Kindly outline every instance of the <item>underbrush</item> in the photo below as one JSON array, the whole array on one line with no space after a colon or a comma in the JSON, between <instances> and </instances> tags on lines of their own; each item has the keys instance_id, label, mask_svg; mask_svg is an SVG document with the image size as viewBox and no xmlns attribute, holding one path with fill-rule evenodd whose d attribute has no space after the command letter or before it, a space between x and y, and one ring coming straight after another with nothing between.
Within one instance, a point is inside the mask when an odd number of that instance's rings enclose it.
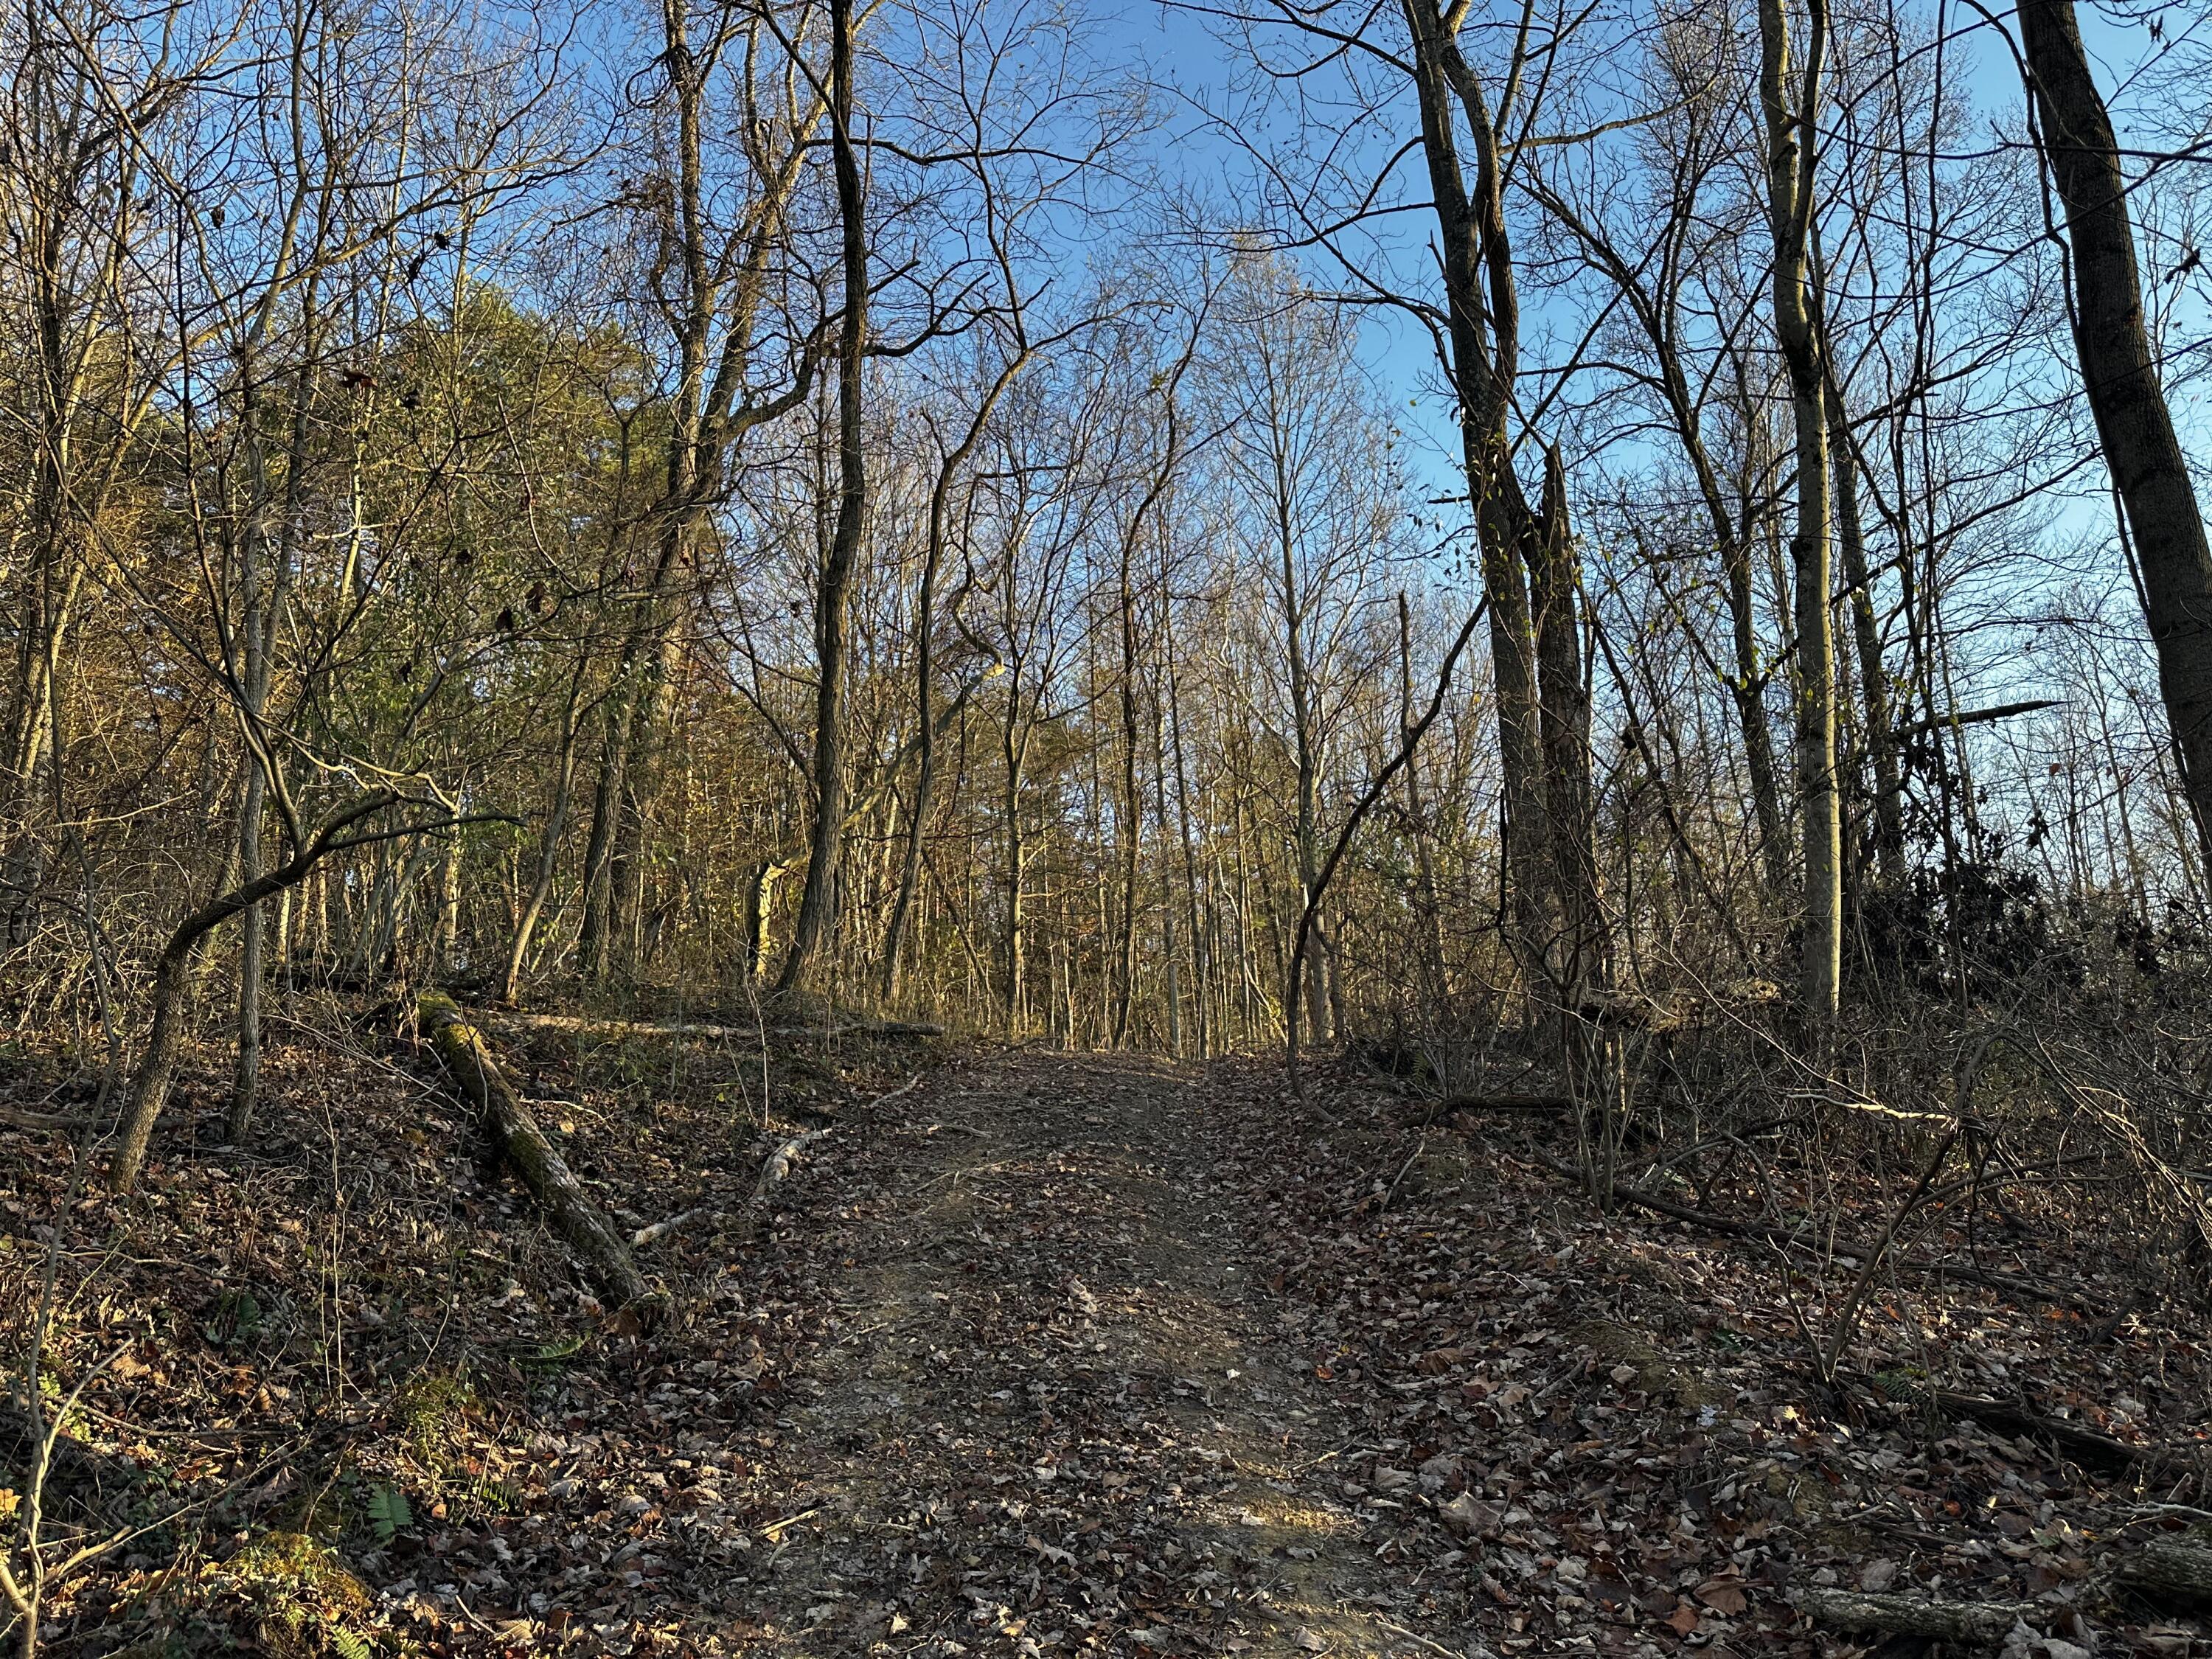
<instances>
[{"instance_id":1,"label":"underbrush","mask_svg":"<svg viewBox=\"0 0 2212 1659\"><path fill-rule=\"evenodd\" d=\"M191 1055L141 1193L117 1200L97 1181L101 1150L48 1128L0 1123L0 1337L13 1368L41 1337L40 1420L63 1430L45 1486L43 1653L92 1656L262 1651L286 1656L628 1646L630 1562L518 1571L534 1545L557 1549L548 1496L629 1435L705 1437L724 1462L788 1356L810 1342L797 1299L778 1300L777 1213L760 1218L758 1240L700 1224L639 1252L681 1310L715 1310L642 1343L601 1301L519 1186L500 1171L430 1056L381 1008L321 998L285 1008L266 1060L262 1132L242 1151L219 1146L228 1056L211 1048ZM576 1030L493 1026L510 1072L564 1159L625 1232L687 1211L736 1207L775 1147L801 1129L836 1127L809 1156L834 1162L850 1105L931 1058L910 1036L878 1039L817 1019L797 1030L682 1042L614 1016ZM0 1068L0 1103L34 1112L95 1095L64 1054L29 1047ZM33 1460L20 1397L8 1419L0 1504L13 1538Z\"/></svg>"},{"instance_id":2,"label":"underbrush","mask_svg":"<svg viewBox=\"0 0 2212 1659\"><path fill-rule=\"evenodd\" d=\"M1622 1187L1675 1206L1673 1215L1625 1198L1604 1212L1577 1179L1577 1136L1565 1112L1436 1109L1413 1082L1354 1066L1313 1078L1301 1109L1271 1079L1248 1078L1221 1131L1228 1178L1253 1190L1285 1332L1355 1420L1344 1489L1370 1518L1369 1544L1425 1581L1476 1574L1486 1607L1472 1653L1861 1653L1880 1642L1804 1620L1808 1594L1827 1588L2016 1609L2007 1654L2065 1659L2121 1648L2166 1659L2212 1650L2204 1608L2130 1584L2128 1565L2160 1539L2212 1545L2212 1364L2203 1282L2155 1250L2172 1216L2124 1204L2111 1214L2091 1170L2136 1179L2117 1152L2008 1185L1997 1158L1950 1164L1953 1181L1899 1215L1927 1158L1930 1126L1796 1101L1787 1125L1738 1108L1690 1125L1658 1112L1622 1167ZM2019 1142L2042 1068L1985 1058L1965 1109L2002 1118ZM1899 1222L1879 1261L1851 1249ZM1929 1653L1926 1640L1897 1638L1882 1653ZM1279 1187L1286 1156L1306 1178Z\"/></svg>"},{"instance_id":3,"label":"underbrush","mask_svg":"<svg viewBox=\"0 0 2212 1659\"><path fill-rule=\"evenodd\" d=\"M1283 1272L1316 1310L1316 1363L1371 1390L1403 1467L1491 1433L1535 1442L1486 1474L1468 1458L1470 1501L1525 1513L1497 1537L1532 1562L1569 1553L1568 1510L1609 1485L1604 1513L1662 1536L1729 1593L1717 1604L1680 1578L1680 1631L1765 1646L1787 1640L1808 1584L2040 1608L2040 1633L2085 1652L2116 1632L2145 1654L2185 1654L2208 1633L2188 1608L2127 1588L2129 1554L2163 1534L2212 1543L2212 958L2185 918L2053 909L2027 880L1990 880L1948 891L1926 882L1865 921L1857 994L1820 1051L1775 996L1737 994L1681 970L1630 981L1569 1022L1545 1013L1468 1037L1412 1017L1309 1091L1333 1113L1316 1167L1346 1166L1286 1206L1285 1241L1346 1227L1372 1235L1373 1266L1299 1252ZM1583 1594L1542 1566L1501 1586L1504 1650L1545 1650ZM1528 1239L1504 1260L1471 1261L1454 1241L1476 1231ZM1642 1585L1625 1540L1600 1556Z\"/></svg>"}]
</instances>

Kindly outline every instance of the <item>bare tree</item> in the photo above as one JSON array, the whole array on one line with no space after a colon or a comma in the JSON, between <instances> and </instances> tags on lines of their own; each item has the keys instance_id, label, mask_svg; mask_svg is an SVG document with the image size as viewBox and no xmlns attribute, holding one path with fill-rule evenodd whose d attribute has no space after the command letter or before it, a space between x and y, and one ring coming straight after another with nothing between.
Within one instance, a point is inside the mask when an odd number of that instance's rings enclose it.
<instances>
[{"instance_id":1,"label":"bare tree","mask_svg":"<svg viewBox=\"0 0 2212 1659\"><path fill-rule=\"evenodd\" d=\"M2070 0L2022 0L2018 15L2039 147L2064 210L2074 337L2084 391L2120 504L2159 665L2159 678L2202 850L2212 866L2212 550L2147 332L2125 179L2109 115L2092 75Z\"/></svg>"}]
</instances>

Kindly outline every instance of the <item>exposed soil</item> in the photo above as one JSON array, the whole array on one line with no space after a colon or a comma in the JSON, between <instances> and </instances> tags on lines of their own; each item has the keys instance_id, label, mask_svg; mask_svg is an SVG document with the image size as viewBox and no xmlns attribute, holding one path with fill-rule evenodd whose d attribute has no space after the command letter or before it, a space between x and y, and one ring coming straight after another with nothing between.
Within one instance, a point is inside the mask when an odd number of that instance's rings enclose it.
<instances>
[{"instance_id":1,"label":"exposed soil","mask_svg":"<svg viewBox=\"0 0 2212 1659\"><path fill-rule=\"evenodd\" d=\"M1279 1297L1256 1284L1233 1189L1212 1174L1203 1073L1150 1060L1011 1054L941 1079L878 1147L900 1171L857 1217L842 1339L824 1346L795 1376L778 1465L808 1474L792 1501L808 1518L784 1530L755 1576L773 1609L744 1634L780 1651L839 1654L956 1642L979 1650L1031 1652L1120 1632L1145 1647L1365 1655L1422 1649L1406 1632L1449 1633L1459 1609L1376 1565L1338 1467L1354 1432L1325 1389L1279 1340Z\"/></svg>"}]
</instances>

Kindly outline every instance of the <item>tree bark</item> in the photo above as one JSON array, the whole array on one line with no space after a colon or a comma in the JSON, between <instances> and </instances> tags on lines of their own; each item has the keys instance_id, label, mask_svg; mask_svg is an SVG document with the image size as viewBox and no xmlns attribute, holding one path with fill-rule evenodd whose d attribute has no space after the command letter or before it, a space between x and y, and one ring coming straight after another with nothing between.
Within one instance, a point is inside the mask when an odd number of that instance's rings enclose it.
<instances>
[{"instance_id":1,"label":"tree bark","mask_svg":"<svg viewBox=\"0 0 2212 1659\"><path fill-rule=\"evenodd\" d=\"M886 1002L895 1000L899 988L902 946L921 874L921 857L935 781L934 635L937 590L947 542L951 498L959 470L983 437L991 413L1030 356L1026 345L1001 370L982 398L959 443L940 457L928 504L924 561L917 594L915 663L918 747L915 801L908 824L900 878L884 945L883 993ZM957 592L951 604L957 611Z\"/></svg>"},{"instance_id":2,"label":"tree bark","mask_svg":"<svg viewBox=\"0 0 2212 1659\"><path fill-rule=\"evenodd\" d=\"M1965 1644L2000 1643L2014 1626L2036 1609L2027 1604L1940 1601L1902 1595L1808 1587L1794 1594L1797 1609L1813 1620L1846 1629L1917 1636Z\"/></svg>"},{"instance_id":3,"label":"tree bark","mask_svg":"<svg viewBox=\"0 0 2212 1659\"><path fill-rule=\"evenodd\" d=\"M2212 1602L2212 1548L2173 1539L2165 1539L2145 1543L2121 1559L2115 1573L2122 1583L2147 1595L2198 1603Z\"/></svg>"},{"instance_id":4,"label":"tree bark","mask_svg":"<svg viewBox=\"0 0 2212 1659\"><path fill-rule=\"evenodd\" d=\"M1449 1018L1444 939L1432 835L1420 788L1419 757L1411 757L1404 770L1405 801L1408 837L1414 853L1415 884L1413 896L1423 972L1422 1012L1440 1028ZM1409 601L1402 590L1398 596L1400 686L1399 735L1402 744L1414 722L1411 617Z\"/></svg>"},{"instance_id":5,"label":"tree bark","mask_svg":"<svg viewBox=\"0 0 2212 1659\"><path fill-rule=\"evenodd\" d=\"M1857 465L1848 435L1847 413L1831 366L1824 398L1832 462L1838 546L1848 588L1865 725L1864 744L1873 777L1875 863L1884 885L1895 890L1905 878L1902 813L1902 780L1897 755L1888 683L1866 554L1859 500Z\"/></svg>"},{"instance_id":6,"label":"tree bark","mask_svg":"<svg viewBox=\"0 0 2212 1659\"><path fill-rule=\"evenodd\" d=\"M2065 210L2075 342L2100 444L2120 499L2140 575L2141 593L2159 663L2160 682L2202 851L2212 868L2212 550L2148 337L2124 174L2109 115L2091 73L2071 0L2021 0L2019 13L2042 151Z\"/></svg>"},{"instance_id":7,"label":"tree bark","mask_svg":"<svg viewBox=\"0 0 2212 1659\"><path fill-rule=\"evenodd\" d=\"M1532 981L1551 977L1557 933L1549 854L1553 837L1544 786L1535 641L1525 558L1534 520L1512 465L1507 422L1517 366L1517 299L1504 216L1497 144L1482 93L1450 33L1452 21L1429 0L1402 0L1413 45L1413 78L1420 112L1422 144L1443 252L1453 383L1459 398L1462 459L1477 532L1488 609L1503 786L1504 838L1516 945L1524 972ZM1463 173L1454 122L1455 103L1466 118L1476 154L1472 188Z\"/></svg>"},{"instance_id":8,"label":"tree bark","mask_svg":"<svg viewBox=\"0 0 2212 1659\"><path fill-rule=\"evenodd\" d=\"M501 977L500 1001L511 1006L517 1000L520 979L535 931L550 900L561 843L567 830L574 792L578 730L578 709L581 694L584 663L580 658L563 710L554 792L547 819L541 836L532 886L516 921Z\"/></svg>"},{"instance_id":9,"label":"tree bark","mask_svg":"<svg viewBox=\"0 0 2212 1659\"><path fill-rule=\"evenodd\" d=\"M465 1096L477 1108L509 1164L545 1210L556 1232L577 1251L592 1273L618 1307L629 1310L646 1325L654 1323L666 1313L668 1296L651 1285L639 1271L622 1233L588 1194L543 1132L501 1070L487 1041L465 1018L450 997L427 990L416 1000L418 1028L437 1053Z\"/></svg>"},{"instance_id":10,"label":"tree bark","mask_svg":"<svg viewBox=\"0 0 2212 1659\"><path fill-rule=\"evenodd\" d=\"M828 927L844 830L846 688L844 673L848 629L848 589L864 528L867 502L862 398L867 334L867 260L863 186L853 130L854 0L830 0L831 146L842 239L842 315L838 350L839 500L830 556L822 571L816 602L817 670L813 776L816 811L805 884L791 942L779 976L777 990L787 994L804 986Z\"/></svg>"},{"instance_id":11,"label":"tree bark","mask_svg":"<svg viewBox=\"0 0 2212 1659\"><path fill-rule=\"evenodd\" d=\"M1547 447L1543 501L1528 551L1540 670L1540 714L1552 858L1562 929L1558 969L1567 1008L1578 1008L1590 991L1609 983L1609 952L1599 892L1590 738L1590 706L1582 661L1578 577L1561 459L1555 444Z\"/></svg>"},{"instance_id":12,"label":"tree bark","mask_svg":"<svg viewBox=\"0 0 2212 1659\"><path fill-rule=\"evenodd\" d=\"M1825 0L1810 0L1805 66L1801 76L1795 68L1785 0L1760 0L1761 100L1767 136L1768 208L1775 252L1772 284L1775 328L1790 384L1796 440L1797 520L1790 544L1796 634L1796 769L1804 860L1800 1004L1810 1027L1823 1031L1838 1012L1842 935L1841 817L1835 761L1835 677L1831 602L1832 536L1825 368L1809 276L1808 249L1814 161L1812 136L1827 44Z\"/></svg>"}]
</instances>

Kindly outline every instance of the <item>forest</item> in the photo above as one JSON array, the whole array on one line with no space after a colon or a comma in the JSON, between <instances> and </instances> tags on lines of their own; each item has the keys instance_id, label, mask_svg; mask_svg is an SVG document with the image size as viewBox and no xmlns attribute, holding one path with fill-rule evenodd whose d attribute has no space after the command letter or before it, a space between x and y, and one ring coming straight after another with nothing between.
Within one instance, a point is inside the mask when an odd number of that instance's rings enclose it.
<instances>
[{"instance_id":1,"label":"forest","mask_svg":"<svg viewBox=\"0 0 2212 1659\"><path fill-rule=\"evenodd\" d=\"M1734 1656L2212 1655L2212 560L2199 488L2212 329L2212 8L2124 0L21 0L0 27L0 1643L42 1655L385 1654Z\"/></svg>"}]
</instances>

